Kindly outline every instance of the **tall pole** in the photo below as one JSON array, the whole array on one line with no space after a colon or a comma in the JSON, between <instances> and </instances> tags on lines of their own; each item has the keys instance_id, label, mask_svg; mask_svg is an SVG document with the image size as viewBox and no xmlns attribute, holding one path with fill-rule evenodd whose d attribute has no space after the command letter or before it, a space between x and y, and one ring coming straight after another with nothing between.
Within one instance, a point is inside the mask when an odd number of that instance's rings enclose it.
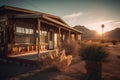
<instances>
[{"instance_id":1,"label":"tall pole","mask_svg":"<svg viewBox=\"0 0 120 80\"><path fill-rule=\"evenodd\" d=\"M102 31L102 42L104 38L103 39L104 35L103 36L104 29L104 24L101 25Z\"/></svg>"}]
</instances>

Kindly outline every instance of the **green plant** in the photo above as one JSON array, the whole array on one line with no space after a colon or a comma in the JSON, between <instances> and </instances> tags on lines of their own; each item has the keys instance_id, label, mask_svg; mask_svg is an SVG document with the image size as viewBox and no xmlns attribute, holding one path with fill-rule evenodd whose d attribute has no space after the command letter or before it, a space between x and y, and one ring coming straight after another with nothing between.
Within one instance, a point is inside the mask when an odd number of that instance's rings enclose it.
<instances>
[{"instance_id":1,"label":"green plant","mask_svg":"<svg viewBox=\"0 0 120 80\"><path fill-rule=\"evenodd\" d=\"M94 61L104 61L108 55L108 53L104 48L103 46L99 44L92 43L90 44L86 44L80 48L80 53L81 59L85 60Z\"/></svg>"},{"instance_id":2,"label":"green plant","mask_svg":"<svg viewBox=\"0 0 120 80\"><path fill-rule=\"evenodd\" d=\"M80 48L80 55L81 59L85 60L86 62L86 67L87 71L86 78L85 80L101 80L102 66L102 62L105 61L107 56L108 56L108 52L107 52L105 48L104 50L104 47L102 45L94 43L89 43L91 44L86 44Z\"/></svg>"}]
</instances>

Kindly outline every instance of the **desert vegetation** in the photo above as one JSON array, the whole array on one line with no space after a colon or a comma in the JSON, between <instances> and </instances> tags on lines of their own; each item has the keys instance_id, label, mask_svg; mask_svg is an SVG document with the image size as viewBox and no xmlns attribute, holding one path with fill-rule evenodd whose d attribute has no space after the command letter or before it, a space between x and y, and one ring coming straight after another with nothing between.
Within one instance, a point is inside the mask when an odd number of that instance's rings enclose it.
<instances>
[{"instance_id":1,"label":"desert vegetation","mask_svg":"<svg viewBox=\"0 0 120 80\"><path fill-rule=\"evenodd\" d=\"M49 53L41 54L39 59L39 63L40 67L35 69L38 69L34 71L38 71L36 72L29 70L29 72L23 74L28 76L23 76L24 78L29 80L30 78L38 80L42 79L45 80L62 80L60 79L67 80L100 80L98 79L105 80L120 80L120 71L119 67L120 61L120 45L118 41L117 45L113 45L110 41L112 40L109 40L109 42L101 43L97 41L83 41L80 45L78 49L79 51L77 55L73 57L71 54L71 53L66 55L66 53L65 49L61 48L61 50L55 49L57 50ZM11 76L14 75L14 72L16 72L18 70L15 68L15 71L14 71L14 67L16 67L14 65L13 69L6 68L4 70L4 64L2 64L0 70L1 68L2 73L0 73L1 74L7 77L7 79L9 75L4 75L5 73L4 71L7 69L6 73L13 72L13 73L10 73ZM20 70L17 72L21 73L22 70L25 70L25 68L20 67L22 66L18 64L20 68L22 68L21 71ZM16 77L16 78L20 78L18 74ZM27 74L32 74L32 78L30 75ZM9 64L12 65L13 65L13 63ZM29 65L28 67L26 67L28 70ZM7 64L8 66L10 65L8 64ZM74 55L73 52L72 54ZM87 56L88 55L90 56Z\"/></svg>"},{"instance_id":2,"label":"desert vegetation","mask_svg":"<svg viewBox=\"0 0 120 80\"><path fill-rule=\"evenodd\" d=\"M118 41L117 40L113 40L110 42L114 45L116 45Z\"/></svg>"},{"instance_id":3,"label":"desert vegetation","mask_svg":"<svg viewBox=\"0 0 120 80\"><path fill-rule=\"evenodd\" d=\"M60 51L58 50L54 51L56 52L51 53L45 58L40 58L39 61L45 63L42 63L44 68L46 67L49 68L58 69L56 70L64 73L62 74L70 74L68 79L68 75L67 77L67 80L71 79L73 78L73 76L75 77L75 79L72 80L80 80L78 79L87 80L109 80L110 78L110 76L114 76L113 73L118 74L120 74L114 70L111 69L112 66L114 66L116 65L108 66L114 63L120 59L118 54L115 58L114 56L115 59L112 59L114 55L115 54L111 54L112 52L117 53L119 52L120 51L116 48L120 48L118 47L112 47L109 45L113 45L113 46L115 45L111 43L111 40L108 40L110 41L103 43L98 42L100 41L90 41L92 40L86 41L82 41L80 45L76 42L76 44L71 44L71 41L67 40L69 41L63 43L65 44L61 46ZM110 70L113 70L110 73L109 77L108 75ZM75 76L79 76L79 78L76 78ZM61 77L65 78L65 75ZM106 70L108 69L109 69L107 73ZM106 68L109 66L111 68ZM120 45L116 45L114 46L118 46ZM74 75L72 73L76 74L76 75ZM72 75L72 78L71 77L70 75ZM110 80L114 80L114 77L113 79ZM113 50L116 49L117 49L118 50ZM118 52L114 52L117 51L118 51ZM78 74L82 74L80 75L79 75ZM77 47L76 45L77 43ZM117 67L116 69L118 69ZM117 76L116 78L118 78ZM77 53L74 53L75 52Z\"/></svg>"},{"instance_id":4,"label":"desert vegetation","mask_svg":"<svg viewBox=\"0 0 120 80\"><path fill-rule=\"evenodd\" d=\"M59 71L63 71L62 72L66 71L70 64L72 60L72 56L71 55L67 55L65 54L65 50L62 50L60 53L57 49L57 51L52 53L52 52L45 56L40 57L39 59L39 63L42 64L42 68L46 69L51 68L55 69Z\"/></svg>"},{"instance_id":5,"label":"desert vegetation","mask_svg":"<svg viewBox=\"0 0 120 80\"><path fill-rule=\"evenodd\" d=\"M69 40L69 39L65 41L64 40L63 45L62 43L59 49L60 50L56 49L56 51L50 53L46 53L42 55L44 56L41 55L41 57L39 59L40 64L42 64L43 68L53 68L58 70L59 71L66 71L71 63L72 59L72 57L79 55L78 54L79 49L80 45L74 40Z\"/></svg>"},{"instance_id":6,"label":"desert vegetation","mask_svg":"<svg viewBox=\"0 0 120 80\"><path fill-rule=\"evenodd\" d=\"M105 61L107 56L108 56L108 52L104 49L102 45L94 43L90 43L88 44L83 44L85 45L81 47L80 50L80 57L83 61L84 59L86 63L87 74L86 75L86 80L101 80L102 68L102 62L104 62Z\"/></svg>"},{"instance_id":7,"label":"desert vegetation","mask_svg":"<svg viewBox=\"0 0 120 80\"><path fill-rule=\"evenodd\" d=\"M68 55L77 56L79 51L79 48L80 46L76 40L72 40L68 39L62 42L64 43L60 45L62 46L59 48L64 49L65 49L66 53L66 55Z\"/></svg>"}]
</instances>

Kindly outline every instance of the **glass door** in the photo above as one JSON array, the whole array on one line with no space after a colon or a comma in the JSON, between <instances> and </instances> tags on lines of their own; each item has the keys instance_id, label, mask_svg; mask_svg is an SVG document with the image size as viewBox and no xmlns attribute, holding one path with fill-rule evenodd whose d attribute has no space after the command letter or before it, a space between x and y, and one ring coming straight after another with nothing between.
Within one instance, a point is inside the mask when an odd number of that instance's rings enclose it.
<instances>
[{"instance_id":1,"label":"glass door","mask_svg":"<svg viewBox=\"0 0 120 80\"><path fill-rule=\"evenodd\" d=\"M54 33L55 32L51 31L49 33L49 39L50 37L49 42L49 49L54 49Z\"/></svg>"}]
</instances>

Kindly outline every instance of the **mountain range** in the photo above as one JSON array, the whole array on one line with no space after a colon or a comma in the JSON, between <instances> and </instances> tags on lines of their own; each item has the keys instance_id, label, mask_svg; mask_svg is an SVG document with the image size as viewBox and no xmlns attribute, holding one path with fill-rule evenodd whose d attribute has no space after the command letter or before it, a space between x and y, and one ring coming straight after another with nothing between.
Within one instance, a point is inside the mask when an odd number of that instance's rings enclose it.
<instances>
[{"instance_id":1,"label":"mountain range","mask_svg":"<svg viewBox=\"0 0 120 80\"><path fill-rule=\"evenodd\" d=\"M91 30L85 27L85 26L78 25L74 27L72 27L83 32L85 34L82 35L82 39L101 39L101 35L98 34L97 31L93 30ZM120 28L117 28L115 29L104 33L104 38L108 40L109 39L120 39Z\"/></svg>"}]
</instances>

